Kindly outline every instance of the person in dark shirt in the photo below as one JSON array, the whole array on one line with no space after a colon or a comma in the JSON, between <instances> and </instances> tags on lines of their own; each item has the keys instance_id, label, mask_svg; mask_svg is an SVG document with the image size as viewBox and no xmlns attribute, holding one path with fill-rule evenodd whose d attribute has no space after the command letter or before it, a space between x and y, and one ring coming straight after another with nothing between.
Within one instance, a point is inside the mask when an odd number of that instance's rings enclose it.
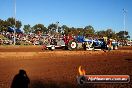
<instances>
[{"instance_id":1,"label":"person in dark shirt","mask_svg":"<svg viewBox=\"0 0 132 88\"><path fill-rule=\"evenodd\" d=\"M12 82L11 87L12 88L28 88L28 86L30 82L30 81L26 73L27 72L23 70L19 70L19 73L16 75L15 76Z\"/></svg>"}]
</instances>

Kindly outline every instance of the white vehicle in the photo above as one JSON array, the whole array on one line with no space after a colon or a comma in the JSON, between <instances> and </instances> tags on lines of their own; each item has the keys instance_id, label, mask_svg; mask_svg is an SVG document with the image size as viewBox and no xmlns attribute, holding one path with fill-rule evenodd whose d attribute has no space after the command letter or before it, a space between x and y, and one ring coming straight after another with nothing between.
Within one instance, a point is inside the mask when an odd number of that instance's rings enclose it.
<instances>
[{"instance_id":1,"label":"white vehicle","mask_svg":"<svg viewBox=\"0 0 132 88\"><path fill-rule=\"evenodd\" d=\"M50 42L46 45L46 48L50 50L55 50L57 48L64 48L65 46L65 44L63 40L61 39L57 40L59 39L53 38L52 38Z\"/></svg>"},{"instance_id":2,"label":"white vehicle","mask_svg":"<svg viewBox=\"0 0 132 88\"><path fill-rule=\"evenodd\" d=\"M132 41L128 41L127 44L127 46L132 46Z\"/></svg>"}]
</instances>

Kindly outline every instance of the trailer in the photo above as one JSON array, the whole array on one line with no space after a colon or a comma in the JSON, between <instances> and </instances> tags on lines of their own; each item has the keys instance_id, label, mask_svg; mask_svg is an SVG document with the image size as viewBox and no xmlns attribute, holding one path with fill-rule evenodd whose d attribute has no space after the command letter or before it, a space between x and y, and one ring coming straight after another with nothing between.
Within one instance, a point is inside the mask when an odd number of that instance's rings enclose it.
<instances>
[{"instance_id":1,"label":"trailer","mask_svg":"<svg viewBox=\"0 0 132 88\"><path fill-rule=\"evenodd\" d=\"M45 45L44 46L43 48L50 50L54 50L59 48L60 49L64 49L65 47L65 43L62 38L57 39L59 38L50 38L49 42Z\"/></svg>"},{"instance_id":2,"label":"trailer","mask_svg":"<svg viewBox=\"0 0 132 88\"><path fill-rule=\"evenodd\" d=\"M97 51L100 50L108 50L109 48L104 38L99 38L101 39L95 38L97 39L89 38L85 38L85 36L73 36L67 35L69 36L65 36L58 38L56 38L52 36L53 37L49 37L49 42L45 45L44 46L45 49L52 50L58 49L73 50L80 50L78 49L91 50ZM114 50L118 48L118 43L116 41L112 41L112 45L111 49Z\"/></svg>"}]
</instances>

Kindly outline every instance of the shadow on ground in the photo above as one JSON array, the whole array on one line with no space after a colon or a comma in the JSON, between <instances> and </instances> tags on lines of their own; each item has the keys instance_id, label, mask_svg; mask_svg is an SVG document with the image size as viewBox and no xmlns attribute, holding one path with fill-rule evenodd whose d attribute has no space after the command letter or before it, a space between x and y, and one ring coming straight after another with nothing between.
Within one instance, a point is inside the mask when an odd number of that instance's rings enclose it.
<instances>
[{"instance_id":1,"label":"shadow on ground","mask_svg":"<svg viewBox=\"0 0 132 88\"><path fill-rule=\"evenodd\" d=\"M30 84L29 88L132 88L132 87L131 83L132 85L131 81L130 83L125 83L113 84L115 83L107 84L92 84L78 85L71 82L72 83L66 82L62 82L56 83L55 81L47 80L49 81L39 80L32 80L31 84Z\"/></svg>"},{"instance_id":2,"label":"shadow on ground","mask_svg":"<svg viewBox=\"0 0 132 88\"><path fill-rule=\"evenodd\" d=\"M97 87L92 84L86 85L80 85L72 84L68 82L55 83L57 82L49 80L48 81L40 80L39 80L33 80L29 88L95 88Z\"/></svg>"}]
</instances>

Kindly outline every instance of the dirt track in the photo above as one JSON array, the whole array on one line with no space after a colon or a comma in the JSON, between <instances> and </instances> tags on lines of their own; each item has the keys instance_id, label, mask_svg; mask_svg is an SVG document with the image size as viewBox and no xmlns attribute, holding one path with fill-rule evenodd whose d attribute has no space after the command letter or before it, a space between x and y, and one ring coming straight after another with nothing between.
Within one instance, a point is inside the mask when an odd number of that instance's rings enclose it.
<instances>
[{"instance_id":1,"label":"dirt track","mask_svg":"<svg viewBox=\"0 0 132 88\"><path fill-rule=\"evenodd\" d=\"M23 47L25 46L20 47L6 46L8 47L2 46L0 46L0 88L9 88L13 79L14 75L18 73L18 70L22 68L26 70L29 77L31 81L30 88L105 88L132 88L132 82L125 84L90 84L82 86L77 85L76 76L80 74L78 72L78 68L80 65L86 70L86 74L93 75L95 74L100 75L128 75L132 76L132 47L123 47L118 50L113 51L109 52L97 51L62 51L43 51L41 46L31 46Z\"/></svg>"}]
</instances>

